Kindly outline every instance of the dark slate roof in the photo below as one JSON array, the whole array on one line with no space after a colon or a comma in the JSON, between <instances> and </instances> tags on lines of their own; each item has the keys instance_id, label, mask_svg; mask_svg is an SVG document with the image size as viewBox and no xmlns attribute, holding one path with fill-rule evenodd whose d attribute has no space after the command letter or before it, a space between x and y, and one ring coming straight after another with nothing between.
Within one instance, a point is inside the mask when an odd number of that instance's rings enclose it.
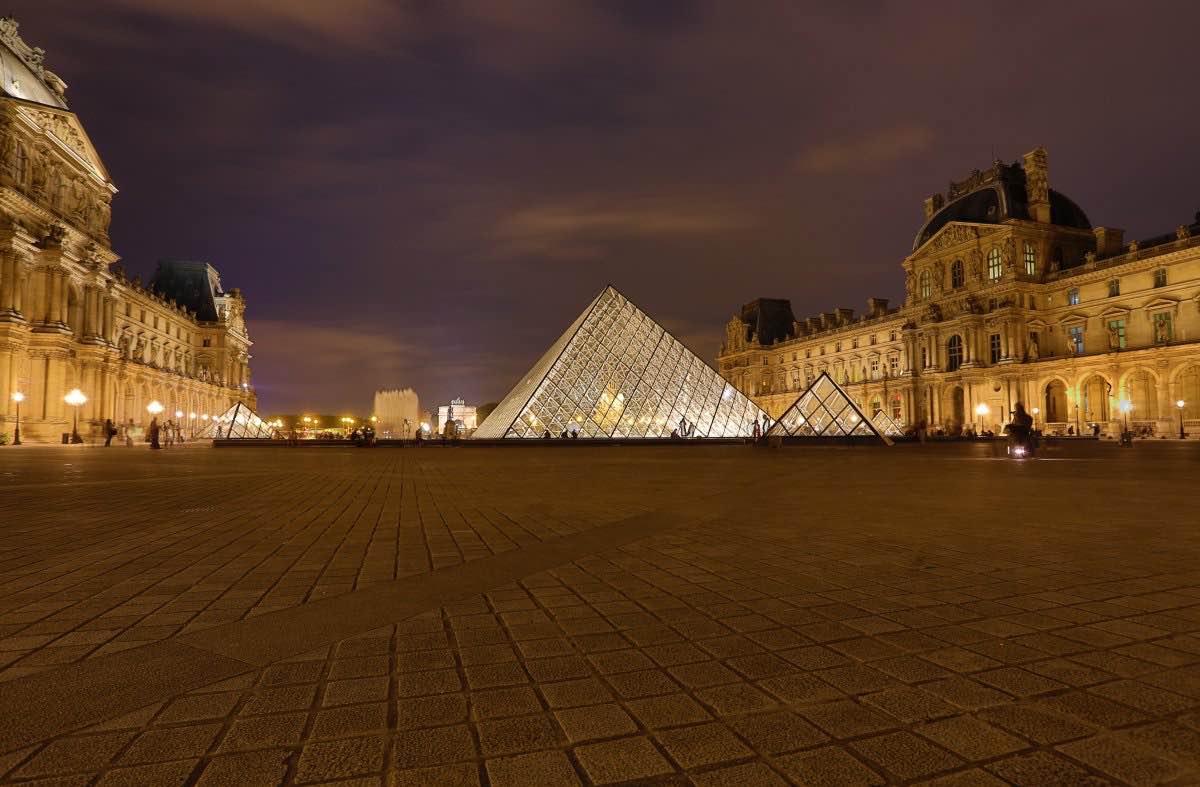
<instances>
[{"instance_id":1,"label":"dark slate roof","mask_svg":"<svg viewBox=\"0 0 1200 787\"><path fill-rule=\"evenodd\" d=\"M789 338L792 334L795 321L789 299L779 299L759 298L742 306L741 319L746 326L746 338L748 342L756 333L760 344L765 346Z\"/></svg>"},{"instance_id":2,"label":"dark slate roof","mask_svg":"<svg viewBox=\"0 0 1200 787\"><path fill-rule=\"evenodd\" d=\"M1007 219L1030 219L1027 201L1025 171L1019 164L1007 165L997 163L991 170L977 177L978 187L954 197L924 224L914 240L914 251L930 239L948 223L956 221L990 224L998 224ZM1050 188L1051 224L1081 229L1090 229L1091 225L1085 213L1073 200Z\"/></svg>"},{"instance_id":3,"label":"dark slate roof","mask_svg":"<svg viewBox=\"0 0 1200 787\"><path fill-rule=\"evenodd\" d=\"M165 260L159 262L148 288L165 298L172 299L194 313L199 321L216 321L218 317L215 298L223 294L218 273L209 263L201 261Z\"/></svg>"}]
</instances>

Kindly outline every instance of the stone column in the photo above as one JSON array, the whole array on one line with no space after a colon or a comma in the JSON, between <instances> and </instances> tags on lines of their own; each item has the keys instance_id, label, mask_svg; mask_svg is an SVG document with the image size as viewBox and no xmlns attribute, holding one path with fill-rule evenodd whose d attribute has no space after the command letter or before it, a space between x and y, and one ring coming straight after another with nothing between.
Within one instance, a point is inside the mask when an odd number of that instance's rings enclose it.
<instances>
[{"instance_id":1,"label":"stone column","mask_svg":"<svg viewBox=\"0 0 1200 787\"><path fill-rule=\"evenodd\" d=\"M11 400L13 371L16 365L15 350L10 346L0 347L0 414L11 414L14 408L14 404Z\"/></svg>"},{"instance_id":2,"label":"stone column","mask_svg":"<svg viewBox=\"0 0 1200 787\"><path fill-rule=\"evenodd\" d=\"M14 307L16 284L17 263L14 253L6 250L0 257L0 313L13 311Z\"/></svg>"},{"instance_id":3,"label":"stone column","mask_svg":"<svg viewBox=\"0 0 1200 787\"><path fill-rule=\"evenodd\" d=\"M15 283L15 288L13 296L13 311L23 315L30 305L26 303L25 292L28 286L29 276L28 264L23 259L17 258L14 265Z\"/></svg>"}]
</instances>

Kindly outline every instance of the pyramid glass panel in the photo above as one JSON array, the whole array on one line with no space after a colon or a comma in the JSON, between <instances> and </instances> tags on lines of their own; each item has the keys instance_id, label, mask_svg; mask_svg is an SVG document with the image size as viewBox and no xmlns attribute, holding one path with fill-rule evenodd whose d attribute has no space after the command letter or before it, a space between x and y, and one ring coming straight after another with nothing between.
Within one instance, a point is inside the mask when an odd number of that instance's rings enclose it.
<instances>
[{"instance_id":1,"label":"pyramid glass panel","mask_svg":"<svg viewBox=\"0 0 1200 787\"><path fill-rule=\"evenodd\" d=\"M871 422L878 432L886 436L891 437L901 436L904 432L883 409L876 413Z\"/></svg>"},{"instance_id":2,"label":"pyramid glass panel","mask_svg":"<svg viewBox=\"0 0 1200 787\"><path fill-rule=\"evenodd\" d=\"M868 419L837 383L826 372L822 372L811 385L766 432L770 436L803 437L821 437L876 436L890 444L886 434Z\"/></svg>"},{"instance_id":3,"label":"pyramid glass panel","mask_svg":"<svg viewBox=\"0 0 1200 787\"><path fill-rule=\"evenodd\" d=\"M683 422L694 437L749 437L756 419L761 423L765 414L717 373L611 286L607 288L591 303L478 428L472 439L540 438L548 428L556 438L564 429L579 433L579 437L612 438L669 437Z\"/></svg>"},{"instance_id":4,"label":"pyramid glass panel","mask_svg":"<svg viewBox=\"0 0 1200 787\"><path fill-rule=\"evenodd\" d=\"M263 420L252 410L243 403L237 402L223 414L215 417L198 433L196 439L278 439L282 436L271 424Z\"/></svg>"}]
</instances>

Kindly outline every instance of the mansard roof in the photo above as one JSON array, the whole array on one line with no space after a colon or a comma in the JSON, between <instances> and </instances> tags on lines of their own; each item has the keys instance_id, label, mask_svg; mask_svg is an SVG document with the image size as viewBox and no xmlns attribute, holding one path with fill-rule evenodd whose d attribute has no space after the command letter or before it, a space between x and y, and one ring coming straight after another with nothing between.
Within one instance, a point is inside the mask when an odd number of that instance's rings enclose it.
<instances>
[{"instance_id":1,"label":"mansard roof","mask_svg":"<svg viewBox=\"0 0 1200 787\"><path fill-rule=\"evenodd\" d=\"M791 337L795 320L790 304L790 300L780 299L759 298L742 306L741 320L747 327L747 341L756 336L760 345L767 346Z\"/></svg>"},{"instance_id":2,"label":"mansard roof","mask_svg":"<svg viewBox=\"0 0 1200 787\"><path fill-rule=\"evenodd\" d=\"M948 192L948 202L926 221L914 239L913 250L917 250L947 224L954 221L974 223L999 224L1008 219L1030 220L1029 214L1025 170L1019 162L1008 165L998 161L988 171L976 171L967 179L958 183L951 183ZM1072 200L1060 192L1050 189L1051 225L1090 230L1091 224L1083 210Z\"/></svg>"},{"instance_id":3,"label":"mansard roof","mask_svg":"<svg viewBox=\"0 0 1200 787\"><path fill-rule=\"evenodd\" d=\"M199 321L213 322L218 320L216 297L224 295L218 273L207 261L165 260L159 262L148 288L165 298L172 299L195 314Z\"/></svg>"}]
</instances>

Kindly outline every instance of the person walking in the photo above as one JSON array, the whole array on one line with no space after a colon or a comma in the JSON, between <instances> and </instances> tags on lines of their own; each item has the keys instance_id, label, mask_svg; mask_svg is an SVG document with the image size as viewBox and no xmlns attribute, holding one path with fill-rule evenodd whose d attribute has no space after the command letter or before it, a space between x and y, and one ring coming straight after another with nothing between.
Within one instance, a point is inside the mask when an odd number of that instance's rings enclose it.
<instances>
[{"instance_id":1,"label":"person walking","mask_svg":"<svg viewBox=\"0 0 1200 787\"><path fill-rule=\"evenodd\" d=\"M169 418L164 427L165 435L165 447L168 448L172 447L174 443L174 422Z\"/></svg>"},{"instance_id":2,"label":"person walking","mask_svg":"<svg viewBox=\"0 0 1200 787\"><path fill-rule=\"evenodd\" d=\"M134 426L132 419L128 419L126 424L124 427L124 440L126 447L133 447L134 442L133 438Z\"/></svg>"},{"instance_id":3,"label":"person walking","mask_svg":"<svg viewBox=\"0 0 1200 787\"><path fill-rule=\"evenodd\" d=\"M153 417L149 426L149 431L150 445L151 449L161 449L160 440L160 427L157 420L157 417Z\"/></svg>"},{"instance_id":4,"label":"person walking","mask_svg":"<svg viewBox=\"0 0 1200 787\"><path fill-rule=\"evenodd\" d=\"M759 439L762 434L761 426L759 421L757 417L756 417L753 423L753 428L752 435L755 440Z\"/></svg>"},{"instance_id":5,"label":"person walking","mask_svg":"<svg viewBox=\"0 0 1200 787\"><path fill-rule=\"evenodd\" d=\"M111 418L107 418L104 424L105 438L104 447L110 447L113 436L117 434L117 430Z\"/></svg>"}]
</instances>

